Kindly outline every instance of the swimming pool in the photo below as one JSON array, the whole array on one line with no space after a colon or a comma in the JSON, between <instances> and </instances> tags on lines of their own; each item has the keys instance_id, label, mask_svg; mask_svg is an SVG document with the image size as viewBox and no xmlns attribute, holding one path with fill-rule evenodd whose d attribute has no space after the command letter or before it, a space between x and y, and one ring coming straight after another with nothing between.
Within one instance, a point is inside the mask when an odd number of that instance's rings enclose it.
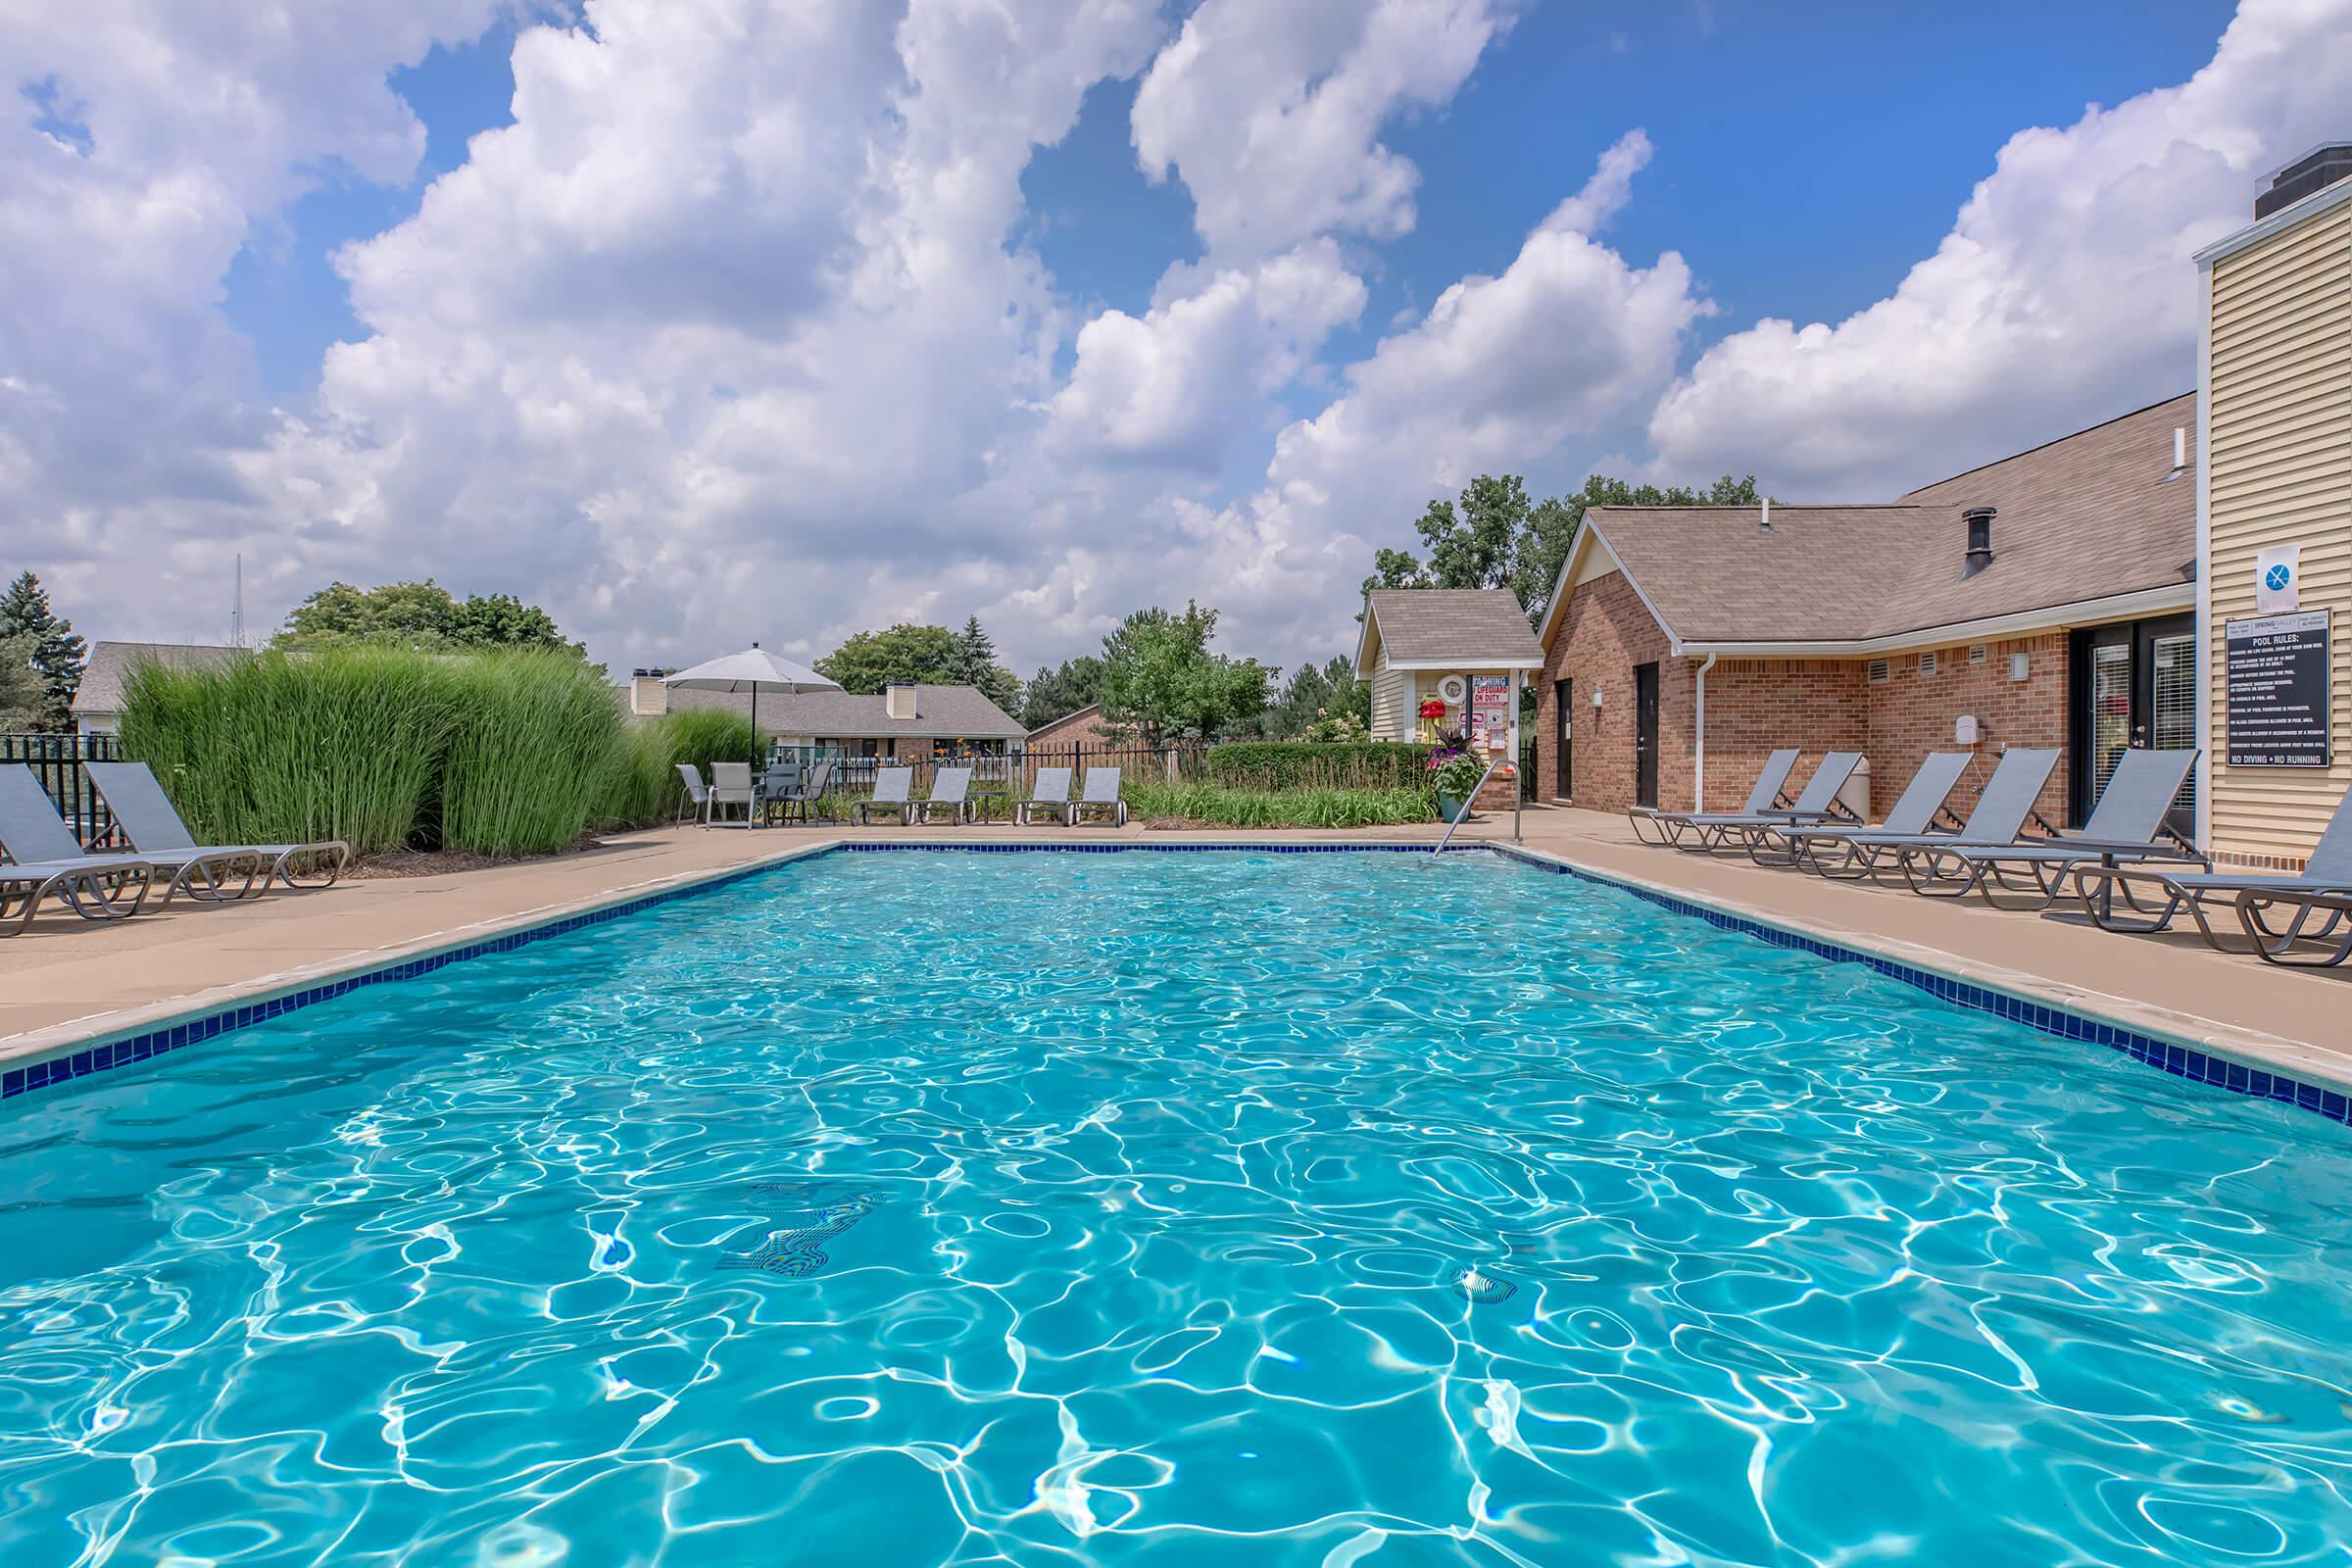
<instances>
[{"instance_id":1,"label":"swimming pool","mask_svg":"<svg viewBox=\"0 0 2352 1568\"><path fill-rule=\"evenodd\" d=\"M2209 1089L1837 965L1492 856L841 854L314 1007L0 1107L0 1562L545 1564L1239 1564L2319 1562L2351 1538L2352 1134L2320 1118Z\"/></svg>"}]
</instances>

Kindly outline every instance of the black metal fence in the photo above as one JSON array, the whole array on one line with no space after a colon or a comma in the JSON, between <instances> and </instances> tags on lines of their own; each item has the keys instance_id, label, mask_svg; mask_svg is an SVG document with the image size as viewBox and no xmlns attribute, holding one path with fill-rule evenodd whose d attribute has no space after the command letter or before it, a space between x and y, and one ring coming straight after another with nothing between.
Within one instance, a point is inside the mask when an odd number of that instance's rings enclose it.
<instances>
[{"instance_id":1,"label":"black metal fence","mask_svg":"<svg viewBox=\"0 0 2352 1568\"><path fill-rule=\"evenodd\" d=\"M0 765L26 764L41 782L60 813L87 848L112 847L122 845L114 821L79 764L85 760L120 760L122 754L118 738L112 734L74 735L45 733L0 732Z\"/></svg>"},{"instance_id":2,"label":"black metal fence","mask_svg":"<svg viewBox=\"0 0 2352 1568\"><path fill-rule=\"evenodd\" d=\"M806 767L822 760L834 764L832 788L854 793L871 792L879 769L907 766L914 770L913 794L928 795L941 766L971 766L974 791L996 791L1027 797L1042 767L1068 767L1074 784L1081 784L1089 767L1119 767L1127 780L1181 781L1200 776L1206 748L1199 745L1160 747L1138 745L1117 746L1084 742L1052 748L986 750L941 749L926 757L864 756L828 746L773 747L770 765L792 760Z\"/></svg>"}]
</instances>

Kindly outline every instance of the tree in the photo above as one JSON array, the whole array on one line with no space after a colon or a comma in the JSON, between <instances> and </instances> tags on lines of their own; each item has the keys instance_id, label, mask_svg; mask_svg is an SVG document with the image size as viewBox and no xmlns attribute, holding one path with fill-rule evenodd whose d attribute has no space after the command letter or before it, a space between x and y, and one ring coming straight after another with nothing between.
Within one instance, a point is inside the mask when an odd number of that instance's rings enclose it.
<instances>
[{"instance_id":1,"label":"tree","mask_svg":"<svg viewBox=\"0 0 2352 1568\"><path fill-rule=\"evenodd\" d=\"M367 591L339 581L312 594L292 611L270 646L288 650L358 643L432 651L526 647L565 650L585 659L585 645L565 639L552 614L510 594L471 596L462 602L432 579L390 583Z\"/></svg>"},{"instance_id":2,"label":"tree","mask_svg":"<svg viewBox=\"0 0 2352 1568\"><path fill-rule=\"evenodd\" d=\"M878 695L891 680L935 684L962 683L962 649L958 638L945 627L902 622L882 631L862 631L850 636L838 649L813 664L816 671L835 681L847 693Z\"/></svg>"},{"instance_id":3,"label":"tree","mask_svg":"<svg viewBox=\"0 0 2352 1568\"><path fill-rule=\"evenodd\" d=\"M1333 721L1346 715L1368 727L1370 711L1370 688L1356 679L1351 657L1336 656L1320 666L1309 663L1298 666L1265 713L1259 729L1267 739L1296 739L1305 737L1318 720Z\"/></svg>"},{"instance_id":4,"label":"tree","mask_svg":"<svg viewBox=\"0 0 2352 1568\"><path fill-rule=\"evenodd\" d=\"M0 732L41 730L47 715L47 695L45 678L32 662L38 651L38 638L26 632L0 638Z\"/></svg>"},{"instance_id":5,"label":"tree","mask_svg":"<svg viewBox=\"0 0 2352 1568\"><path fill-rule=\"evenodd\" d=\"M975 615L971 615L957 638L957 682L977 687L992 703L1008 713L1020 703L1021 686L1017 676L998 662L993 642Z\"/></svg>"},{"instance_id":6,"label":"tree","mask_svg":"<svg viewBox=\"0 0 2352 1568\"><path fill-rule=\"evenodd\" d=\"M1041 667L1023 689L1018 721L1032 731L1102 701L1106 670L1103 661L1095 655L1080 655L1052 669Z\"/></svg>"},{"instance_id":7,"label":"tree","mask_svg":"<svg viewBox=\"0 0 2352 1568\"><path fill-rule=\"evenodd\" d=\"M87 645L73 630L71 621L55 614L46 592L33 571L23 571L0 597L0 639L31 638L27 664L38 676L41 694L29 727L48 732L69 733L73 726L71 708L86 662Z\"/></svg>"},{"instance_id":8,"label":"tree","mask_svg":"<svg viewBox=\"0 0 2352 1568\"><path fill-rule=\"evenodd\" d=\"M1236 660L1209 651L1218 612L1190 602L1182 616L1156 608L1136 612L1104 640L1104 685L1102 700L1105 719L1114 730L1136 733L1153 747L1184 736L1214 740L1240 725L1255 726L1263 714L1274 670L1251 660Z\"/></svg>"},{"instance_id":9,"label":"tree","mask_svg":"<svg viewBox=\"0 0 2352 1568\"><path fill-rule=\"evenodd\" d=\"M1374 574L1364 580L1364 591L1386 588L1509 588L1535 622L1541 620L1586 510L1592 506L1754 506L1761 500L1752 477L1724 476L1702 491L1681 486L1633 485L1619 478L1594 474L1572 495L1532 502L1519 475L1481 475L1460 493L1458 503L1432 499L1414 525L1428 560L1389 547L1376 551Z\"/></svg>"}]
</instances>

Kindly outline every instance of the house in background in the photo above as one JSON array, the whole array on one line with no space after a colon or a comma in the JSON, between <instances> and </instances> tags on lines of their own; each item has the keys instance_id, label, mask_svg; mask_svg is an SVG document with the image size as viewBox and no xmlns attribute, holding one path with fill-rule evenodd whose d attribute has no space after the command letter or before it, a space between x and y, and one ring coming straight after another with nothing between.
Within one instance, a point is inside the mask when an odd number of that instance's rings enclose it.
<instances>
[{"instance_id":1,"label":"house in background","mask_svg":"<svg viewBox=\"0 0 2352 1568\"><path fill-rule=\"evenodd\" d=\"M2352 655L2333 639L2334 615L2352 615L2352 142L2323 147L2283 168L2255 199L2254 223L2198 254L2204 310L2199 419L2202 475L2197 521L2206 559L2198 615L2204 677L2199 686L2209 781L2199 842L2222 865L2299 871L2352 781Z\"/></svg>"},{"instance_id":2,"label":"house in background","mask_svg":"<svg viewBox=\"0 0 2352 1568\"><path fill-rule=\"evenodd\" d=\"M758 727L774 745L816 748L849 758L884 760L927 760L942 752L1002 753L1025 738L1027 731L974 686L893 683L880 695L858 695L835 690L789 694L762 691L757 701ZM664 711L718 708L752 716L755 703L750 693L724 693L672 689L640 675L632 680L630 710L642 716Z\"/></svg>"},{"instance_id":3,"label":"house in background","mask_svg":"<svg viewBox=\"0 0 2352 1568\"><path fill-rule=\"evenodd\" d=\"M1077 752L1112 749L1118 745L1118 737L1104 720L1100 704L1091 704L1028 732L1025 745L1029 751Z\"/></svg>"},{"instance_id":4,"label":"house in background","mask_svg":"<svg viewBox=\"0 0 2352 1568\"><path fill-rule=\"evenodd\" d=\"M98 641L92 647L72 709L77 734L114 734L118 729L129 671L143 663L156 663L174 668L214 668L248 655L246 650L228 646Z\"/></svg>"},{"instance_id":5,"label":"house in background","mask_svg":"<svg viewBox=\"0 0 2352 1568\"><path fill-rule=\"evenodd\" d=\"M1729 808L1740 802L1770 749L1859 749L1873 765L1876 806L1887 806L1929 751L1960 748L1986 758L1954 798L1964 808L1999 752L2014 746L2060 748L2064 759L2039 806L2047 821L2080 821L2126 746L2195 747L2196 487L2189 442L2196 401L2187 393L1875 506L1589 509L1540 630L1545 661L1539 696L1538 797L1614 811L1637 806ZM2189 801L2175 825L2193 830Z\"/></svg>"}]
</instances>

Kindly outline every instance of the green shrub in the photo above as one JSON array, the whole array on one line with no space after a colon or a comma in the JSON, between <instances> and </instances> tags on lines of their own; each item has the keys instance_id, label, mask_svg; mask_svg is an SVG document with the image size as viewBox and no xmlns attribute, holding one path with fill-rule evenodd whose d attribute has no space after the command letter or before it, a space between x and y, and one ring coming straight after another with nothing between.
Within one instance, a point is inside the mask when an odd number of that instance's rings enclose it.
<instances>
[{"instance_id":1,"label":"green shrub","mask_svg":"<svg viewBox=\"0 0 2352 1568\"><path fill-rule=\"evenodd\" d=\"M439 839L443 848L501 854L547 853L567 848L579 840L603 799L623 739L624 719L610 685L599 670L568 655L538 650L516 650L441 661L453 692L452 735L442 776Z\"/></svg>"},{"instance_id":2,"label":"green shrub","mask_svg":"<svg viewBox=\"0 0 2352 1568\"><path fill-rule=\"evenodd\" d=\"M592 829L619 829L645 825L674 814L679 782L669 759L669 738L662 722L625 722L605 773L605 780L589 818Z\"/></svg>"},{"instance_id":3,"label":"green shrub","mask_svg":"<svg viewBox=\"0 0 2352 1568\"><path fill-rule=\"evenodd\" d=\"M1436 818L1435 795L1425 783L1416 788L1312 788L1279 791L1241 789L1206 783L1172 784L1128 780L1121 790L1132 816L1144 820L1177 820L1236 827L1347 828L1425 822Z\"/></svg>"},{"instance_id":4,"label":"green shrub","mask_svg":"<svg viewBox=\"0 0 2352 1568\"><path fill-rule=\"evenodd\" d=\"M383 649L346 648L296 658L270 653L206 669L173 669L153 662L136 668L128 681L120 730L125 757L149 762L192 831L205 843L268 843L342 839L361 855L410 847L437 785L452 727L451 672L424 656Z\"/></svg>"},{"instance_id":5,"label":"green shrub","mask_svg":"<svg viewBox=\"0 0 2352 1568\"><path fill-rule=\"evenodd\" d=\"M1433 747L1414 743L1285 741L1231 743L1210 748L1201 770L1205 782L1260 791L1286 791L1313 788L1415 790L1424 787Z\"/></svg>"}]
</instances>

